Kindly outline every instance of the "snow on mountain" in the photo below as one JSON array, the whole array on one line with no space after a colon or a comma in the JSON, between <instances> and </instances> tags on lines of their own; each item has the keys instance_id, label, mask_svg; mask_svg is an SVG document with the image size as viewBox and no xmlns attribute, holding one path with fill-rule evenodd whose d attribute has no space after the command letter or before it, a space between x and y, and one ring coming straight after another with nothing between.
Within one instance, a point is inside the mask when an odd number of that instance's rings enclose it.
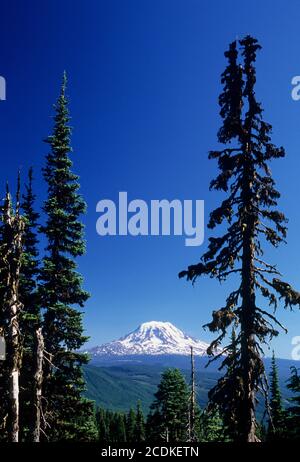
<instances>
[{"instance_id":1,"label":"snow on mountain","mask_svg":"<svg viewBox=\"0 0 300 462\"><path fill-rule=\"evenodd\" d=\"M137 329L118 340L95 347L88 351L93 358L107 356L142 355L189 355L191 345L193 348L194 354L200 356L205 356L209 344L191 337L186 334L169 322L152 321L141 324Z\"/></svg>"}]
</instances>

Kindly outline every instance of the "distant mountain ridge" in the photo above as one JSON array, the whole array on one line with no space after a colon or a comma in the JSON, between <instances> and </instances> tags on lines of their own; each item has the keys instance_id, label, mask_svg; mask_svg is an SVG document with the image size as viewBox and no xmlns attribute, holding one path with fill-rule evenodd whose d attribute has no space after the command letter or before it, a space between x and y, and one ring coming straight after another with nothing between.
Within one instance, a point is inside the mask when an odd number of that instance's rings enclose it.
<instances>
[{"instance_id":1,"label":"distant mountain ridge","mask_svg":"<svg viewBox=\"0 0 300 462\"><path fill-rule=\"evenodd\" d=\"M209 344L190 336L179 329L169 322L151 321L142 324L134 331L119 339L90 349L87 352L91 355L92 360L106 356L111 357L138 355L190 355L192 346L195 356L206 356Z\"/></svg>"},{"instance_id":2,"label":"distant mountain ridge","mask_svg":"<svg viewBox=\"0 0 300 462\"><path fill-rule=\"evenodd\" d=\"M135 358L125 360L117 356L112 360L96 362L83 367L87 386L86 397L95 401L97 405L113 410L128 411L131 407L135 407L138 400L142 402L144 412L148 413L150 405L153 401L157 386L160 381L162 372L169 367L177 367L182 371L188 384L190 380L190 361L187 356L171 355L136 355ZM196 377L196 394L199 405L203 409L207 402L209 390L214 386L223 373L218 370L221 362L213 363L207 368L205 366L209 358L199 355L195 359ZM279 382L283 400L283 404L286 408L291 404L287 399L292 396L291 391L287 389L286 384L290 374L290 366L300 367L299 361L295 361L283 359L278 359ZM258 410L259 419L261 419L264 411L264 400L259 396L260 403ZM268 376L271 368L271 360L268 358L264 360Z\"/></svg>"},{"instance_id":3,"label":"distant mountain ridge","mask_svg":"<svg viewBox=\"0 0 300 462\"><path fill-rule=\"evenodd\" d=\"M141 400L144 412L148 412L163 371L169 367L179 368L185 376L188 383L190 379L190 349L192 345L195 353L196 384L197 398L202 409L206 404L208 392L216 383L222 374L219 369L224 358L220 357L206 368L209 359L206 350L209 345L186 334L169 322L150 321L142 324L134 331L118 340L95 347L87 351L91 357L91 363L83 368L87 386L86 396L98 405L108 409L126 411L135 406L138 400ZM300 361L295 361L284 359L278 359L277 363L279 374L280 385L283 395L283 403L286 408L289 404L288 399L292 394L286 387L286 382L290 374L290 366L299 367ZM270 358L264 358L267 374L270 372L271 362ZM264 412L263 400L260 400L258 413L260 419Z\"/></svg>"}]
</instances>

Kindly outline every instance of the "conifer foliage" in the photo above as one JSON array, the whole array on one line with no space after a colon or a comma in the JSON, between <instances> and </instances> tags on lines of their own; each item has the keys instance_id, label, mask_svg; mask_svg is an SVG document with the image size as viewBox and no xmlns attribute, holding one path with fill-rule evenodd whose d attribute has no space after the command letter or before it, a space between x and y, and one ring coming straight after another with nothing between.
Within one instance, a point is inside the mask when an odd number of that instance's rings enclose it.
<instances>
[{"instance_id":1,"label":"conifer foliage","mask_svg":"<svg viewBox=\"0 0 300 462\"><path fill-rule=\"evenodd\" d=\"M84 254L83 226L79 220L87 207L78 192L79 187L78 178L72 171L69 117L66 89L66 75L64 75L60 94L55 109L53 134L46 139L50 149L43 174L48 187L48 196L43 206L45 225L38 227L39 215L35 210L35 195L33 191L33 173L31 168L24 194L20 198L20 177L18 177L18 189L15 209L8 191L1 206L0 227L0 335L5 337L7 348L7 359L1 364L0 388L3 401L0 407L0 439L14 441L41 441L41 436L47 441L64 440L88 441L96 439L97 432L92 402L83 398L84 384L82 366L88 359L86 355L77 353L87 339L83 334L81 309L89 296L82 286L82 278L77 271L76 258ZM39 253L38 232L42 232L47 245L42 263Z\"/></svg>"},{"instance_id":2,"label":"conifer foliage","mask_svg":"<svg viewBox=\"0 0 300 462\"><path fill-rule=\"evenodd\" d=\"M33 190L33 169L30 167L28 174L28 180L25 186L25 192L22 196L21 207L21 212L25 222L24 236L23 241L23 259L20 274L20 295L24 306L23 313L24 313L23 317L28 320L37 322L40 318L40 313L37 295L37 277L39 273L39 262L38 239L37 235L38 227L39 214L35 209L36 196Z\"/></svg>"},{"instance_id":3,"label":"conifer foliage","mask_svg":"<svg viewBox=\"0 0 300 462\"><path fill-rule=\"evenodd\" d=\"M144 418L140 403L138 403L136 412L132 407L126 415L119 412L115 412L99 408L96 413L96 419L98 430L98 439L102 444L113 443L140 443L144 441L145 437Z\"/></svg>"},{"instance_id":4,"label":"conifer foliage","mask_svg":"<svg viewBox=\"0 0 300 462\"><path fill-rule=\"evenodd\" d=\"M288 408L287 427L287 438L294 440L300 440L300 378L299 369L296 369L296 367L291 367L291 376L288 383L287 387L293 392L293 396L289 399L292 405Z\"/></svg>"},{"instance_id":5,"label":"conifer foliage","mask_svg":"<svg viewBox=\"0 0 300 462\"><path fill-rule=\"evenodd\" d=\"M278 367L277 366L274 351L273 353L271 366L270 381L270 419L268 432L271 439L276 437L277 439L281 437L285 429L285 412L283 407L281 393L279 385Z\"/></svg>"},{"instance_id":6,"label":"conifer foliage","mask_svg":"<svg viewBox=\"0 0 300 462\"><path fill-rule=\"evenodd\" d=\"M218 160L220 173L211 183L211 189L223 191L227 195L219 207L211 213L208 228L213 229L219 225L226 224L227 228L222 236L210 237L208 249L198 264L192 265L178 275L194 282L199 276L206 275L224 281L232 274L238 282L238 286L228 297L224 305L213 312L212 320L207 326L213 332L219 332L217 339L212 343L209 353L223 341L229 326L235 326L237 334L234 345L230 344L224 350L229 353L222 362L227 371L210 394L210 400L218 405L221 411L226 415L233 412L238 432L236 438L242 441L256 441L255 395L259 388L266 388L261 345L279 333L278 326L282 327L273 314L262 305L257 295L261 294L271 308L276 308L278 304L278 297L283 298L287 307L299 304L299 294L287 283L283 281L277 267L263 260L263 246L265 242L277 247L286 238L286 217L276 208L280 193L276 190L269 166L271 160L285 157L284 148L273 145L270 136L272 128L263 118L263 110L255 95L256 74L255 65L257 53L261 48L256 39L248 36L238 42L233 41L225 55L229 63L222 76L223 91L219 99L223 123L218 133L218 141L224 145L224 149L211 151L208 158Z\"/></svg>"},{"instance_id":7,"label":"conifer foliage","mask_svg":"<svg viewBox=\"0 0 300 462\"><path fill-rule=\"evenodd\" d=\"M31 440L36 428L36 416L41 412L41 403L36 403L36 391L37 391L35 379L36 370L35 363L36 341L37 337L42 335L41 330L38 335L38 329L41 329L41 317L37 286L37 280L39 272L38 228L39 213L36 212L35 207L36 197L33 191L33 170L31 167L28 174L28 180L25 186L25 192L22 196L21 206L21 210L25 225L24 229L23 244L23 255L20 273L20 285L19 290L20 300L23 304L20 322L20 329L22 334L23 354L22 372L20 378L20 399L22 439L27 439L27 435L31 433ZM42 363L39 368L42 369Z\"/></svg>"},{"instance_id":8,"label":"conifer foliage","mask_svg":"<svg viewBox=\"0 0 300 462\"><path fill-rule=\"evenodd\" d=\"M134 438L136 443L142 443L145 439L145 422L141 403L142 402L138 401L137 406L135 424Z\"/></svg>"},{"instance_id":9,"label":"conifer foliage","mask_svg":"<svg viewBox=\"0 0 300 462\"><path fill-rule=\"evenodd\" d=\"M44 211L46 215L46 224L40 228L47 240L46 255L43 260L40 276L40 295L41 305L44 312L43 330L45 342L45 361L43 396L45 409L46 435L52 439L75 438L82 415L91 413L91 403L80 398L85 385L80 367L88 361L86 355L77 352L87 339L83 334L82 313L78 310L88 298L88 294L82 287L82 278L76 270L76 257L83 255L85 248L83 237L83 226L80 221L80 216L85 212L86 206L78 191L79 187L78 178L72 171L70 138L71 132L66 89L67 80L64 74L60 95L55 106L54 126L53 133L46 141L50 147L50 151L46 158L46 166L44 170L44 177L48 186L48 197L44 204Z\"/></svg>"},{"instance_id":10,"label":"conifer foliage","mask_svg":"<svg viewBox=\"0 0 300 462\"><path fill-rule=\"evenodd\" d=\"M179 441L187 441L188 437L189 411L189 391L184 377L178 369L167 369L163 374L155 396L155 400L151 407L151 412L148 418L148 431L150 439L156 441L174 442Z\"/></svg>"},{"instance_id":11,"label":"conifer foliage","mask_svg":"<svg viewBox=\"0 0 300 462\"><path fill-rule=\"evenodd\" d=\"M131 408L128 413L127 417L126 418L127 440L128 443L132 443L135 442L135 438L136 420L136 414L133 408Z\"/></svg>"}]
</instances>

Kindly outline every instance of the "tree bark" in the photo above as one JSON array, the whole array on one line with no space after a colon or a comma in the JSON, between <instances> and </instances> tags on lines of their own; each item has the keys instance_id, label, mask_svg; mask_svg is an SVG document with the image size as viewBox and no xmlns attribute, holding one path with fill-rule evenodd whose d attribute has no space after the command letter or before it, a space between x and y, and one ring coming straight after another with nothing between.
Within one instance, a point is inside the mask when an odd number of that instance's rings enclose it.
<instances>
[{"instance_id":1,"label":"tree bark","mask_svg":"<svg viewBox=\"0 0 300 462\"><path fill-rule=\"evenodd\" d=\"M37 328L35 332L35 342L34 359L35 363L34 378L33 403L33 408L34 412L33 419L32 438L33 442L39 442L40 440L41 425L42 395L43 369L44 344L44 340L42 332L42 328Z\"/></svg>"},{"instance_id":2,"label":"tree bark","mask_svg":"<svg viewBox=\"0 0 300 462\"><path fill-rule=\"evenodd\" d=\"M8 377L9 404L8 411L8 437L11 442L19 442L19 376L22 357L22 348L19 327L19 314L21 306L18 293L22 251L22 239L24 227L23 221L17 211L14 216L11 212L11 201L8 193L6 205L6 212L4 221L7 227L7 248L8 250L6 259L7 271L7 290L5 298L5 303L8 319L7 337Z\"/></svg>"},{"instance_id":3,"label":"tree bark","mask_svg":"<svg viewBox=\"0 0 300 462\"><path fill-rule=\"evenodd\" d=\"M17 305L16 300L11 306L11 319L9 328L8 333L8 337L10 345L9 351L12 355L10 360L9 377L9 393L10 403L8 419L9 431L9 438L11 442L18 442L19 438L19 333L17 317Z\"/></svg>"},{"instance_id":4,"label":"tree bark","mask_svg":"<svg viewBox=\"0 0 300 462\"><path fill-rule=\"evenodd\" d=\"M255 294L254 265L254 247L255 225L255 217L252 211L252 205L251 186L254 173L251 164L249 148L249 144L247 142L245 152L246 159L244 167L244 173L242 193L243 205L245 212L244 220L242 264L242 294L241 327L241 371L243 387L243 394L241 399L240 416L240 439L244 442L253 442L257 441L255 433L256 428L255 409L255 396L253 378L253 371L254 367L253 360L253 352L255 347L254 328L254 318L256 305Z\"/></svg>"}]
</instances>

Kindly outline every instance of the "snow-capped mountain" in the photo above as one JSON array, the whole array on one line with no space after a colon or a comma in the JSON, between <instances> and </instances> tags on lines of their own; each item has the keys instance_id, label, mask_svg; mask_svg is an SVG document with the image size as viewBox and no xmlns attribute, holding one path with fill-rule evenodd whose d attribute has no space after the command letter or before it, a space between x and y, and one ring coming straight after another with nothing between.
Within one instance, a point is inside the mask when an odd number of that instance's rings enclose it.
<instances>
[{"instance_id":1,"label":"snow-capped mountain","mask_svg":"<svg viewBox=\"0 0 300 462\"><path fill-rule=\"evenodd\" d=\"M141 324L137 329L118 340L92 348L87 352L94 358L106 356L148 355L189 355L192 347L195 355L200 356L205 356L209 345L186 334L169 322L152 321Z\"/></svg>"}]
</instances>

